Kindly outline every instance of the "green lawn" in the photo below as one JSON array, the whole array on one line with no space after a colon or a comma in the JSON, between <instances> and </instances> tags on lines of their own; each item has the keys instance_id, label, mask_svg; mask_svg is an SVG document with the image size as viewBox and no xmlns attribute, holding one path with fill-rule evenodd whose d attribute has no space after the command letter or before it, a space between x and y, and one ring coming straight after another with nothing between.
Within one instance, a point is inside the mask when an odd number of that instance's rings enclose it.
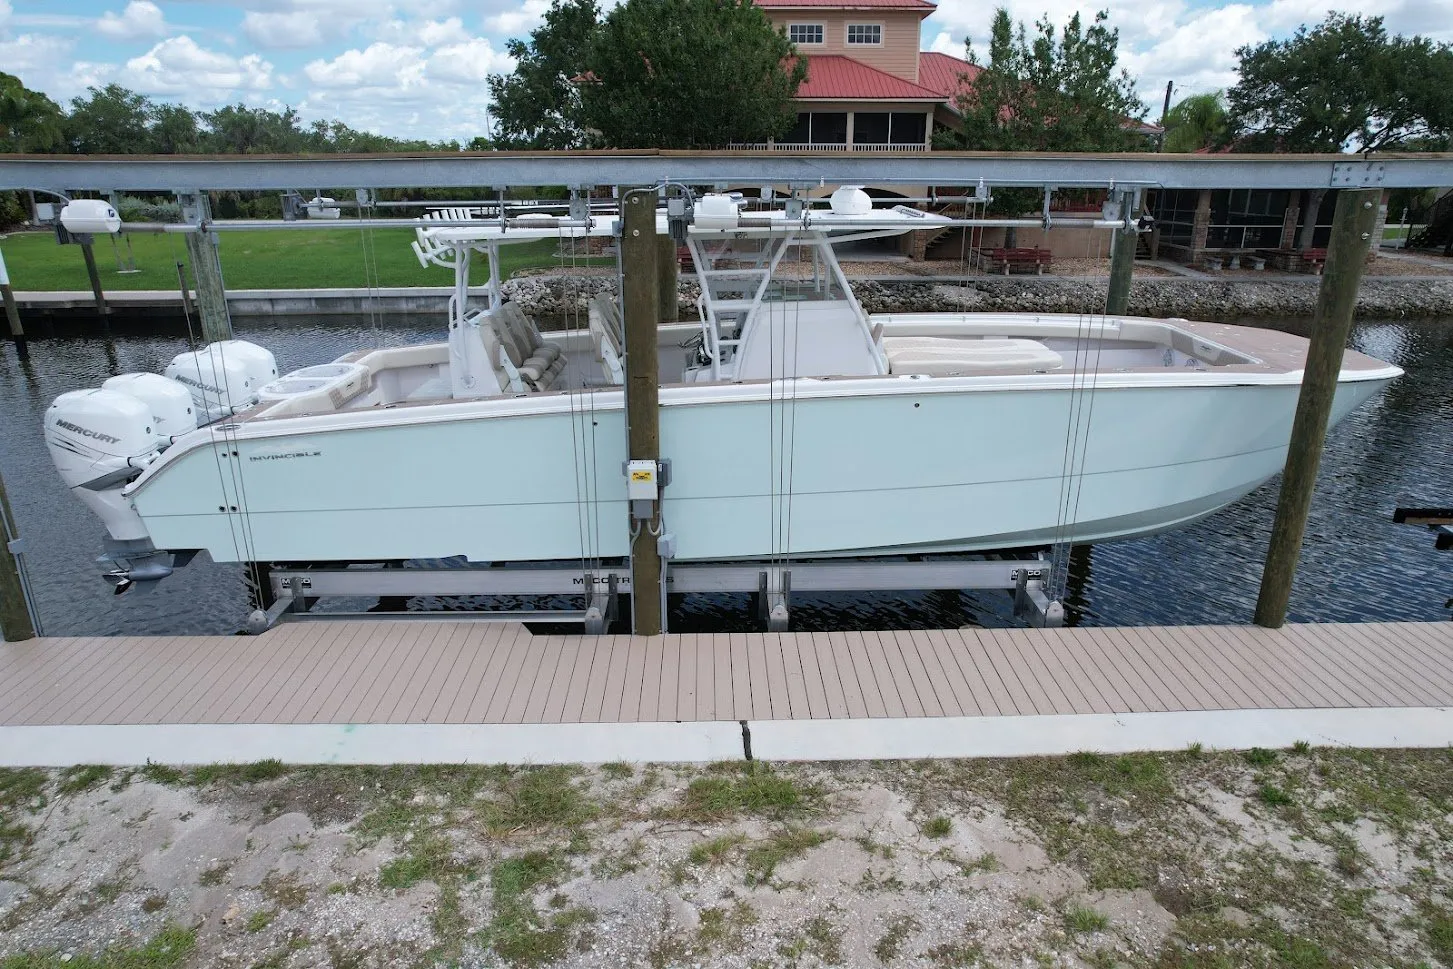
<instances>
[{"instance_id":1,"label":"green lawn","mask_svg":"<svg viewBox=\"0 0 1453 969\"><path fill-rule=\"evenodd\" d=\"M364 233L357 229L225 231L219 234L224 280L228 290L353 287L370 285L364 257ZM15 233L0 240L12 287L17 291L90 290L80 246L58 246L50 232ZM119 274L110 240L98 238L94 248L104 290L175 290L178 286L176 262L187 262L186 247L180 234L133 234L131 244L139 273ZM386 287L451 285L453 272L436 266L421 267L410 247L414 232L405 228L372 229L371 243L376 267L375 285ZM557 239L545 239L501 248L505 278L520 270L571 264L613 265L613 257L560 259ZM482 282L482 267L473 274L475 283ZM125 241L118 240L119 249L125 256Z\"/></svg>"}]
</instances>

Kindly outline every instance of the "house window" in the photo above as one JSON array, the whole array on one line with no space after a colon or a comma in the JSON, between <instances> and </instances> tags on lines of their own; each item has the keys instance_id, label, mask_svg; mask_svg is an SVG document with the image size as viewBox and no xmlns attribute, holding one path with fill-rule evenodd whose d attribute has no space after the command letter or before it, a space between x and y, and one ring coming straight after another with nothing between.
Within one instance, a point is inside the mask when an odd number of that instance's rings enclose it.
<instances>
[{"instance_id":1,"label":"house window","mask_svg":"<svg viewBox=\"0 0 1453 969\"><path fill-rule=\"evenodd\" d=\"M847 114L843 112L804 112L797 115L797 123L793 128L777 141L783 144L844 144L847 140Z\"/></svg>"},{"instance_id":2,"label":"house window","mask_svg":"<svg viewBox=\"0 0 1453 969\"><path fill-rule=\"evenodd\" d=\"M894 112L891 116L891 134L889 140L890 144L911 145L923 145L926 140L926 114L915 112Z\"/></svg>"},{"instance_id":3,"label":"house window","mask_svg":"<svg viewBox=\"0 0 1453 969\"><path fill-rule=\"evenodd\" d=\"M790 24L788 30L789 41L794 44L803 45L821 45L824 41L824 29L822 24Z\"/></svg>"},{"instance_id":4,"label":"house window","mask_svg":"<svg viewBox=\"0 0 1453 969\"><path fill-rule=\"evenodd\" d=\"M847 45L880 45L882 41L882 26L878 24L849 24L847 28Z\"/></svg>"}]
</instances>

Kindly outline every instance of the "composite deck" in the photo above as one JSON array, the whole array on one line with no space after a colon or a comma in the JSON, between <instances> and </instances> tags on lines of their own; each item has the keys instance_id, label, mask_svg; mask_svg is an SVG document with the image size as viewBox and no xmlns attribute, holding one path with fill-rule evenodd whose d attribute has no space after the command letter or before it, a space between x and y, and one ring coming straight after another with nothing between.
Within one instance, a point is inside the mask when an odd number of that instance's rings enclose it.
<instances>
[{"instance_id":1,"label":"composite deck","mask_svg":"<svg viewBox=\"0 0 1453 969\"><path fill-rule=\"evenodd\" d=\"M100 725L582 724L1044 717L1217 711L1453 708L1453 623L1305 624L1274 631L1245 626L893 631L587 637L535 635L519 624L383 621L288 624L260 636L53 638L0 646L0 728Z\"/></svg>"}]
</instances>

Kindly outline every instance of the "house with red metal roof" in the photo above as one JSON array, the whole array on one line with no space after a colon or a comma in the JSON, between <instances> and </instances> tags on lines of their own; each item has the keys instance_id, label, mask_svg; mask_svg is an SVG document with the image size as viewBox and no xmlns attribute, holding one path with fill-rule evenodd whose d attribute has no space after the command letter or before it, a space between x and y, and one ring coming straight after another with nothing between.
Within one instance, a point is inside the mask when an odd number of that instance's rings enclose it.
<instances>
[{"instance_id":1,"label":"house with red metal roof","mask_svg":"<svg viewBox=\"0 0 1453 969\"><path fill-rule=\"evenodd\" d=\"M937 8L925 0L754 0L774 24L780 26L808 63L807 78L797 91L798 121L791 131L773 143L749 147L796 151L928 151L935 125L954 124L956 94L980 69L962 59L919 49L922 21Z\"/></svg>"}]
</instances>

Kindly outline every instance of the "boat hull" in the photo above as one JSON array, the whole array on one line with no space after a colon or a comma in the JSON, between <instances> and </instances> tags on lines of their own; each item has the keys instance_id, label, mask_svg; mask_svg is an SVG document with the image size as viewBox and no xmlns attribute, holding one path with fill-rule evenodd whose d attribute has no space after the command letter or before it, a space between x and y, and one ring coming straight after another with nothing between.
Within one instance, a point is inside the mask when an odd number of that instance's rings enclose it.
<instances>
[{"instance_id":1,"label":"boat hull","mask_svg":"<svg viewBox=\"0 0 1453 969\"><path fill-rule=\"evenodd\" d=\"M1010 381L804 380L755 385L662 388L661 453L672 462L662 513L680 561L997 550L1138 537L1174 528L1214 512L1260 486L1283 467L1300 382L1291 380L1193 385L1127 381L1094 389ZM476 562L564 560L628 555L629 527L624 484L625 436L619 391L479 401L230 425L200 430L133 485L129 496L159 550L204 549L218 561L334 562L463 557ZM1391 376L1344 374L1334 404L1334 423L1385 386Z\"/></svg>"}]
</instances>

